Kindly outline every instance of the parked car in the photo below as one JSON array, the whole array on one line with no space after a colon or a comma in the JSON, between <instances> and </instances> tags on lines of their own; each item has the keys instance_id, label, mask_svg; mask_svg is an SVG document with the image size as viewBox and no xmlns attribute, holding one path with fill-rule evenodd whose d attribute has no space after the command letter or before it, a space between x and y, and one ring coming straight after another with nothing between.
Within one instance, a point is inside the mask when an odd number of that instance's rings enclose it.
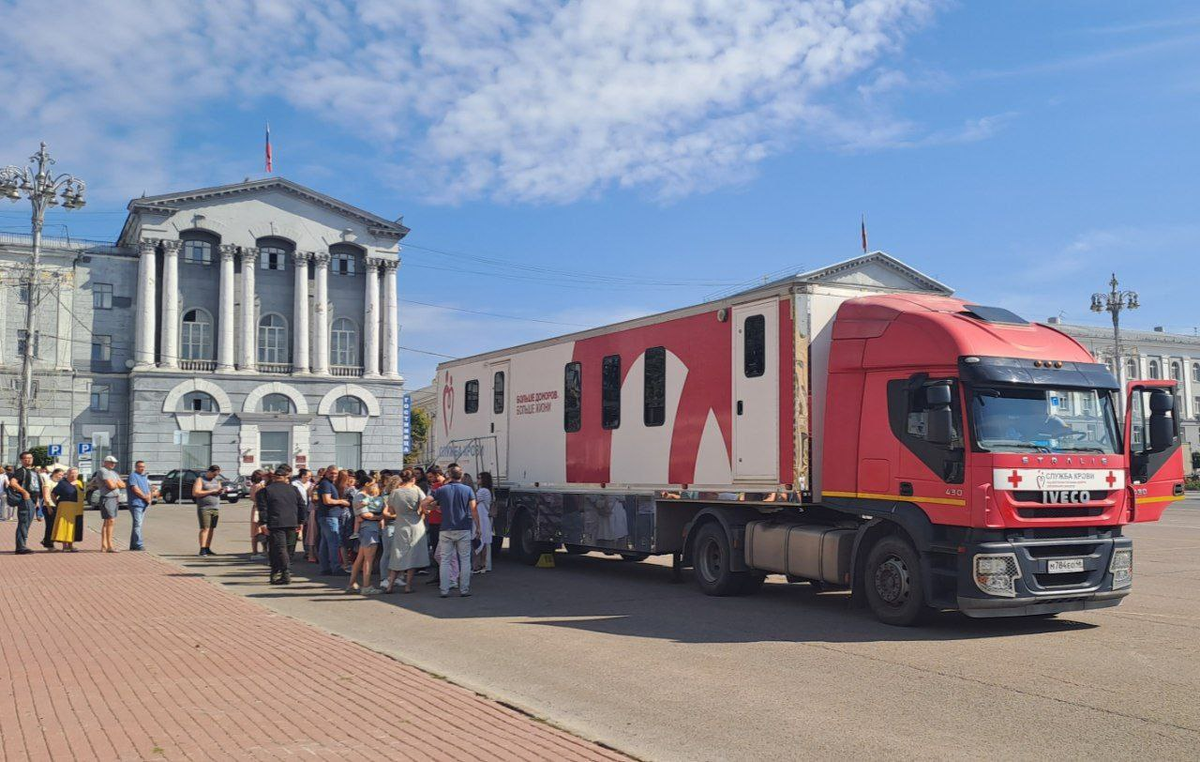
<instances>
[{"instance_id":1,"label":"parked car","mask_svg":"<svg viewBox=\"0 0 1200 762\"><path fill-rule=\"evenodd\" d=\"M190 501L192 497L192 492L195 481L202 476L203 472L191 469L177 469L169 472L162 478L160 493L162 501L166 503L177 503L181 498L186 501ZM224 486L222 498L231 503L236 502L242 495L241 488L238 483L221 476L220 478Z\"/></svg>"}]
</instances>

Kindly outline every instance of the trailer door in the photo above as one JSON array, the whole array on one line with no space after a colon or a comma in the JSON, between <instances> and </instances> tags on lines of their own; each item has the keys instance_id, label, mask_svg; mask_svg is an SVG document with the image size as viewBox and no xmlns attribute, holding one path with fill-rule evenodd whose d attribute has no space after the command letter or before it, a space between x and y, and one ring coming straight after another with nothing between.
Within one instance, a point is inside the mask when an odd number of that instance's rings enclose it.
<instances>
[{"instance_id":1,"label":"trailer door","mask_svg":"<svg viewBox=\"0 0 1200 762\"><path fill-rule=\"evenodd\" d=\"M508 453L508 424L511 406L509 389L511 389L510 366L509 360L488 364L492 375L492 385L490 435L484 442L483 462L489 462L489 455L494 454L495 469L492 475L494 480L502 480L507 477Z\"/></svg>"},{"instance_id":2,"label":"trailer door","mask_svg":"<svg viewBox=\"0 0 1200 762\"><path fill-rule=\"evenodd\" d=\"M748 480L778 481L779 373L778 302L773 299L734 307L732 311L734 336L732 366L733 378L733 475L735 481Z\"/></svg>"}]
</instances>

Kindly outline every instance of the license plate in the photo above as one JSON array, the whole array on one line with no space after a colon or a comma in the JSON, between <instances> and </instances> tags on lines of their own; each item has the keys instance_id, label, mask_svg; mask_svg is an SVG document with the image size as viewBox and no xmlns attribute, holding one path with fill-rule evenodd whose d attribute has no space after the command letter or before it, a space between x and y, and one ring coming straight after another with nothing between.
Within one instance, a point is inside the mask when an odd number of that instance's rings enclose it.
<instances>
[{"instance_id":1,"label":"license plate","mask_svg":"<svg viewBox=\"0 0 1200 762\"><path fill-rule=\"evenodd\" d=\"M1080 558L1076 559L1063 559L1049 560L1047 563L1047 573L1063 573L1080 572L1084 571L1084 559Z\"/></svg>"}]
</instances>

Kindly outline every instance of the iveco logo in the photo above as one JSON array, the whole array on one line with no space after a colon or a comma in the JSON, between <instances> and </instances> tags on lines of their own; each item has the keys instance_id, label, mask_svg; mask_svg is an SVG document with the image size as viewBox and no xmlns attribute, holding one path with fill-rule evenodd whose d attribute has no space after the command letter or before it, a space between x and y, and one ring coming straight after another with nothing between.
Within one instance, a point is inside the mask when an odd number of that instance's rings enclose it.
<instances>
[{"instance_id":1,"label":"iveco logo","mask_svg":"<svg viewBox=\"0 0 1200 762\"><path fill-rule=\"evenodd\" d=\"M1042 491L1042 503L1085 503L1091 500L1090 491Z\"/></svg>"}]
</instances>

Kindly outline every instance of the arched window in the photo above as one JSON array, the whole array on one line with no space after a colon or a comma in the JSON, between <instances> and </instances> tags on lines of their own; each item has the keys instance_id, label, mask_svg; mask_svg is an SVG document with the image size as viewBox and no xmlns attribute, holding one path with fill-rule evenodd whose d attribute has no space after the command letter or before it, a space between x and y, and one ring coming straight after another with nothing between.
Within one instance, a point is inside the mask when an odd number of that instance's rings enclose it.
<instances>
[{"instance_id":1,"label":"arched window","mask_svg":"<svg viewBox=\"0 0 1200 762\"><path fill-rule=\"evenodd\" d=\"M1135 379L1140 375L1138 368L1137 361L1134 359L1126 359L1125 364L1126 380Z\"/></svg>"},{"instance_id":2,"label":"arched window","mask_svg":"<svg viewBox=\"0 0 1200 762\"><path fill-rule=\"evenodd\" d=\"M204 309L193 308L185 311L182 318L181 335L181 360L213 360L213 319Z\"/></svg>"},{"instance_id":3,"label":"arched window","mask_svg":"<svg viewBox=\"0 0 1200 762\"><path fill-rule=\"evenodd\" d=\"M343 317L335 319L331 328L330 355L330 363L334 366L358 366L359 362L357 326L348 318Z\"/></svg>"},{"instance_id":4,"label":"arched window","mask_svg":"<svg viewBox=\"0 0 1200 762\"><path fill-rule=\"evenodd\" d=\"M291 242L278 238L261 238L256 243L259 253L260 269L267 270L286 270L288 256L293 249Z\"/></svg>"},{"instance_id":5,"label":"arched window","mask_svg":"<svg viewBox=\"0 0 1200 762\"><path fill-rule=\"evenodd\" d=\"M336 400L334 410L335 414L357 416L363 416L367 415L367 409L364 402L357 397L348 395L340 397Z\"/></svg>"},{"instance_id":6,"label":"arched window","mask_svg":"<svg viewBox=\"0 0 1200 762\"><path fill-rule=\"evenodd\" d=\"M1182 381L1183 377L1181 363L1177 361L1171 361L1170 368L1171 379L1177 381Z\"/></svg>"},{"instance_id":7,"label":"arched window","mask_svg":"<svg viewBox=\"0 0 1200 762\"><path fill-rule=\"evenodd\" d=\"M258 363L281 364L288 362L288 339L286 322L279 314L266 314L260 319L258 327Z\"/></svg>"},{"instance_id":8,"label":"arched window","mask_svg":"<svg viewBox=\"0 0 1200 762\"><path fill-rule=\"evenodd\" d=\"M1196 382L1200 382L1200 363L1192 363L1192 379Z\"/></svg>"},{"instance_id":9,"label":"arched window","mask_svg":"<svg viewBox=\"0 0 1200 762\"><path fill-rule=\"evenodd\" d=\"M363 250L350 244L335 244L329 248L331 258L330 267L331 273L335 275L354 275L357 271L357 262L363 255Z\"/></svg>"},{"instance_id":10,"label":"arched window","mask_svg":"<svg viewBox=\"0 0 1200 762\"><path fill-rule=\"evenodd\" d=\"M1150 379L1160 379L1161 375L1160 366L1158 360L1151 360L1148 364L1148 372Z\"/></svg>"},{"instance_id":11,"label":"arched window","mask_svg":"<svg viewBox=\"0 0 1200 762\"><path fill-rule=\"evenodd\" d=\"M266 413L274 413L291 414L295 412L295 408L291 400L288 396L276 393L265 395L261 402L261 412Z\"/></svg>"},{"instance_id":12,"label":"arched window","mask_svg":"<svg viewBox=\"0 0 1200 762\"><path fill-rule=\"evenodd\" d=\"M207 265L212 263L215 249L220 240L217 236L205 231L194 230L181 233L182 247L182 261L188 264Z\"/></svg>"},{"instance_id":13,"label":"arched window","mask_svg":"<svg viewBox=\"0 0 1200 762\"><path fill-rule=\"evenodd\" d=\"M179 412L200 412L213 413L220 411L213 397L205 392L195 391L185 394L182 398L180 404Z\"/></svg>"}]
</instances>

